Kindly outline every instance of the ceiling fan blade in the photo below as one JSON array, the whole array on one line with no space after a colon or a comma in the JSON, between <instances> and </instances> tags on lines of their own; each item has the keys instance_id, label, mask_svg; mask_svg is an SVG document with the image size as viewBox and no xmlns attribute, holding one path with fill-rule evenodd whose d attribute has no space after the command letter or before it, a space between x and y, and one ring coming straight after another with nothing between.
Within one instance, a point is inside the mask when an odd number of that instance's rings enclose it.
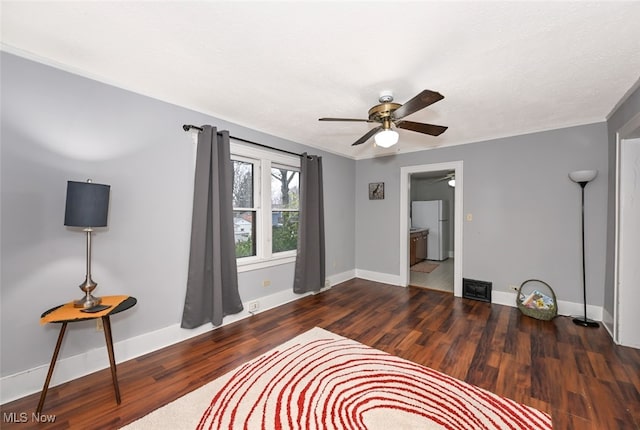
<instances>
[{"instance_id":1,"label":"ceiling fan blade","mask_svg":"<svg viewBox=\"0 0 640 430\"><path fill-rule=\"evenodd\" d=\"M420 110L444 98L440 93L429 90L424 90L413 98L394 111L394 116L396 120L402 118Z\"/></svg>"},{"instance_id":2,"label":"ceiling fan blade","mask_svg":"<svg viewBox=\"0 0 640 430\"><path fill-rule=\"evenodd\" d=\"M396 127L413 131L434 136L438 136L448 129L448 127L444 126L428 124L409 121L400 121L395 123Z\"/></svg>"},{"instance_id":3,"label":"ceiling fan blade","mask_svg":"<svg viewBox=\"0 0 640 430\"><path fill-rule=\"evenodd\" d=\"M354 146L359 145L364 143L384 127L380 126L379 126L377 127L372 129L359 139L351 145Z\"/></svg>"},{"instance_id":4,"label":"ceiling fan blade","mask_svg":"<svg viewBox=\"0 0 640 430\"><path fill-rule=\"evenodd\" d=\"M434 184L440 182L441 182L448 179L447 177L440 177L442 178L437 178L429 180L428 183L430 184Z\"/></svg>"},{"instance_id":5,"label":"ceiling fan blade","mask_svg":"<svg viewBox=\"0 0 640 430\"><path fill-rule=\"evenodd\" d=\"M455 179L455 172L450 172L442 176L437 176L435 177L427 178L428 183L432 184L444 181L448 181L454 179Z\"/></svg>"},{"instance_id":6,"label":"ceiling fan blade","mask_svg":"<svg viewBox=\"0 0 640 430\"><path fill-rule=\"evenodd\" d=\"M351 122L374 122L374 121L367 119L360 119L342 118L319 118L319 121L341 121L346 122L344 121Z\"/></svg>"}]
</instances>

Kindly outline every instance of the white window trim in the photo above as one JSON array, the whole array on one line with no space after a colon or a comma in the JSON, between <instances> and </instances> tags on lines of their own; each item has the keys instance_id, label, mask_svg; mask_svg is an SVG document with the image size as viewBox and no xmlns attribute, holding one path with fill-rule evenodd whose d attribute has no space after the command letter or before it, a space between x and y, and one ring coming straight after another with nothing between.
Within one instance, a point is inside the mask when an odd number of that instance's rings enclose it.
<instances>
[{"instance_id":1,"label":"white window trim","mask_svg":"<svg viewBox=\"0 0 640 430\"><path fill-rule=\"evenodd\" d=\"M244 272L295 262L297 250L288 251L272 254L271 229L271 195L270 190L271 178L271 164L300 170L300 161L298 157L241 144L232 139L230 143L231 157L242 160L246 158L258 161L254 175L254 192L255 196L254 206L256 210L256 237L256 256L236 258L238 272Z\"/></svg>"}]
</instances>

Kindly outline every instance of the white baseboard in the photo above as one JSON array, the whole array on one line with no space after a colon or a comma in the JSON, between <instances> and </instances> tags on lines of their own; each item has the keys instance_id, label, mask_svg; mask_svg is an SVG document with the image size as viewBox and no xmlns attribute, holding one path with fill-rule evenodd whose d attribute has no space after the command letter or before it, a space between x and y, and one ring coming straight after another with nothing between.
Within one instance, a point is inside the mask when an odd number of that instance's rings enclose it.
<instances>
[{"instance_id":1,"label":"white baseboard","mask_svg":"<svg viewBox=\"0 0 640 430\"><path fill-rule=\"evenodd\" d=\"M582 316L584 313L584 304L558 300L558 314L568 316ZM513 292L496 291L492 291L492 303L514 307L516 307L516 299L517 293ZM602 321L603 315L603 308L600 306L587 305L587 312L588 318L598 321Z\"/></svg>"},{"instance_id":2,"label":"white baseboard","mask_svg":"<svg viewBox=\"0 0 640 430\"><path fill-rule=\"evenodd\" d=\"M353 269L348 271L328 277L327 279L330 283L330 286L336 285L356 277L356 273L355 269Z\"/></svg>"},{"instance_id":3,"label":"white baseboard","mask_svg":"<svg viewBox=\"0 0 640 430\"><path fill-rule=\"evenodd\" d=\"M372 281L401 286L399 275L395 275L359 269L355 269L355 277ZM582 316L584 313L584 304L558 300L558 314L568 316ZM492 303L514 307L516 307L516 292L492 291ZM587 305L587 314L588 318L598 321L603 321L604 312L603 307L599 306Z\"/></svg>"},{"instance_id":4,"label":"white baseboard","mask_svg":"<svg viewBox=\"0 0 640 430\"><path fill-rule=\"evenodd\" d=\"M377 272L357 269L355 272L356 277L377 282L400 286L400 276ZM584 314L584 304L558 300L558 314L569 316L580 316ZM516 307L516 292L492 291L492 303L514 307ZM598 321L603 321L603 307L599 306L587 305L587 312L588 318Z\"/></svg>"},{"instance_id":5,"label":"white baseboard","mask_svg":"<svg viewBox=\"0 0 640 430\"><path fill-rule=\"evenodd\" d=\"M213 330L217 329L209 323L195 329L183 329L177 322L176 324L115 343L114 347L117 363L121 363ZM50 385L52 387L109 367L107 351L105 346L100 348L96 348L79 355L57 360ZM0 404L4 404L31 394L41 391L48 371L49 363L43 365L0 378L1 391ZM258 313L304 297L310 294L296 294L291 290L279 292L250 301L259 301L260 308ZM356 271L349 271L327 277L330 287L354 277ZM222 327L252 315L247 311L247 303L243 303L245 310L237 314L224 317Z\"/></svg>"},{"instance_id":6,"label":"white baseboard","mask_svg":"<svg viewBox=\"0 0 640 430\"><path fill-rule=\"evenodd\" d=\"M401 286L399 275L395 275L359 269L356 269L354 275L344 280L355 277L372 281L394 285ZM582 303L577 303L559 300L558 303L558 314L566 316L582 316L584 313L584 307ZM514 307L516 307L516 292L492 291L492 303ZM598 321L604 321L605 312L602 306L587 305L587 314L588 318ZM608 331L609 329L606 324L603 324Z\"/></svg>"},{"instance_id":7,"label":"white baseboard","mask_svg":"<svg viewBox=\"0 0 640 430\"><path fill-rule=\"evenodd\" d=\"M365 270L359 269L355 269L355 277L376 282L384 283L398 286L402 286L401 281L399 275L395 275L384 273Z\"/></svg>"}]
</instances>

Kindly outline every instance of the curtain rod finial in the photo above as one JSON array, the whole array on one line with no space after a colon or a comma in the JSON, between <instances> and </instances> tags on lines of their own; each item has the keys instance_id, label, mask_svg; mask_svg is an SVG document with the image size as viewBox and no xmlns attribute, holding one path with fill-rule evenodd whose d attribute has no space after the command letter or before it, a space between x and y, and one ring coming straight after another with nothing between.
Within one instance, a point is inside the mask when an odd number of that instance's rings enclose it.
<instances>
[{"instance_id":1,"label":"curtain rod finial","mask_svg":"<svg viewBox=\"0 0 640 430\"><path fill-rule=\"evenodd\" d=\"M200 132L203 131L203 128L190 124L183 124L183 126L182 127L185 132L190 132L188 131L196 130Z\"/></svg>"}]
</instances>

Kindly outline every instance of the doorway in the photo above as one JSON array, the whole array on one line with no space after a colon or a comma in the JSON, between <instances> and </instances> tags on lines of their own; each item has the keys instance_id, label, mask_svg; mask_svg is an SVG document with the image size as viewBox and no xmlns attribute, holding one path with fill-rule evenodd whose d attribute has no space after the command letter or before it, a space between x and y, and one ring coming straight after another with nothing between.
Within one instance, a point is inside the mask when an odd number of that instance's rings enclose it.
<instances>
[{"instance_id":1,"label":"doorway","mask_svg":"<svg viewBox=\"0 0 640 430\"><path fill-rule=\"evenodd\" d=\"M615 238L614 301L613 331L614 341L622 345L640 348L640 333L637 329L640 324L640 314L638 314L636 305L640 300L640 291L637 287L640 283L640 269L637 264L637 259L640 254L640 226L637 221L640 217L640 112L617 133L616 160L616 217Z\"/></svg>"},{"instance_id":2,"label":"doorway","mask_svg":"<svg viewBox=\"0 0 640 430\"><path fill-rule=\"evenodd\" d=\"M400 221L400 282L402 286L408 286L410 279L410 267L409 263L410 245L409 237L411 224L409 220L411 199L411 176L415 174L427 174L433 172L452 171L455 176L454 209L453 219L455 235L453 243L453 288L454 296L462 297L462 277L463 209L463 161L458 161L441 163L401 167Z\"/></svg>"},{"instance_id":3,"label":"doorway","mask_svg":"<svg viewBox=\"0 0 640 430\"><path fill-rule=\"evenodd\" d=\"M453 217L455 209L455 170L424 172L415 173L410 175L410 236L409 285L453 293L454 279L453 280L454 266L453 243L455 236ZM428 228L428 233L421 229Z\"/></svg>"}]
</instances>

